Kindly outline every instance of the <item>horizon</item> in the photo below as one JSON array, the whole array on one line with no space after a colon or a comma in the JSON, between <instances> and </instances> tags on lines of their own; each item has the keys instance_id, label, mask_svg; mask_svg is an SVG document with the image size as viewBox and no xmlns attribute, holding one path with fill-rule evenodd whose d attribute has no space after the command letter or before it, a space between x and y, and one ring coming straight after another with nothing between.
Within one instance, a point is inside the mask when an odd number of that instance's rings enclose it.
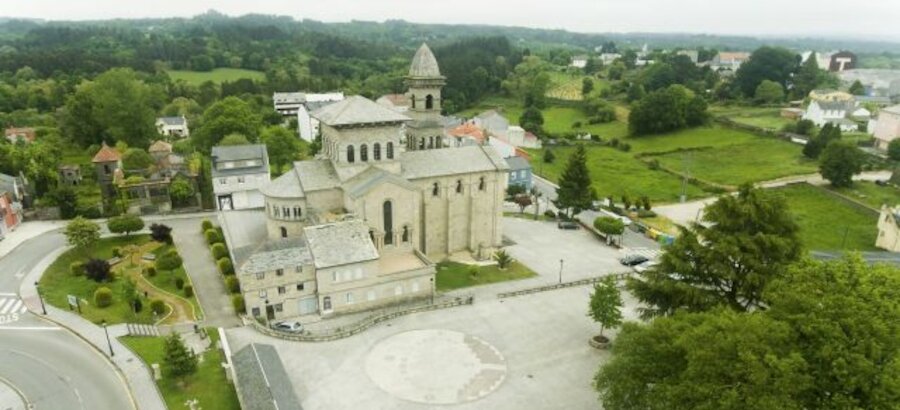
<instances>
[{"instance_id":1,"label":"horizon","mask_svg":"<svg viewBox=\"0 0 900 410\"><path fill-rule=\"evenodd\" d=\"M395 0L390 5L352 0L333 0L328 7L308 8L302 7L306 1L267 0L250 5L236 0L214 1L207 0L191 2L187 5L171 0L159 0L149 5L124 4L113 0L96 0L96 7L84 8L83 3L75 4L53 0L35 0L18 6L16 12L0 11L0 17L11 19L29 19L56 22L76 22L143 19L190 18L213 11L233 18L251 14L289 17L297 21L310 20L326 23L347 23L355 21L382 23L399 20L415 24L472 25L545 30L557 30L590 35L614 34L701 35L789 39L853 40L900 43L900 32L891 29L895 21L900 20L900 6L881 0L872 1L865 16L840 16L837 20L832 13L810 12L806 7L828 8L826 3L807 0L784 4L775 0L760 0L751 5L733 1L706 4L701 0L685 0L677 7L651 7L653 3L666 4L666 0L641 0L624 3L617 0L562 0L571 7L558 4L537 6L496 17L484 17L491 12L471 14L468 7L428 7L428 1ZM469 5L490 11L510 11L504 5L467 0L459 0L460 5ZM766 3L782 11L783 17L772 19ZM789 9L801 9L807 18L798 20ZM709 16L733 16L737 14L741 16L737 21ZM579 10L580 19L566 19ZM869 31L859 31L856 27L866 27ZM650 9L663 11L647 14ZM615 13L615 18L606 18Z\"/></svg>"}]
</instances>

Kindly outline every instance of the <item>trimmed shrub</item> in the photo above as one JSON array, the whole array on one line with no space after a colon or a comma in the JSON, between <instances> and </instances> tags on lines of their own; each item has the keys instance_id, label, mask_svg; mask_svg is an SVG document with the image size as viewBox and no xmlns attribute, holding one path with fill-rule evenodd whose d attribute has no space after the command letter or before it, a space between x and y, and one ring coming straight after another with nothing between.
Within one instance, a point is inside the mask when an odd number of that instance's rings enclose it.
<instances>
[{"instance_id":1,"label":"trimmed shrub","mask_svg":"<svg viewBox=\"0 0 900 410\"><path fill-rule=\"evenodd\" d=\"M98 259L90 259L84 266L86 276L96 282L104 282L112 279L111 268L109 264L106 260Z\"/></svg>"},{"instance_id":2,"label":"trimmed shrub","mask_svg":"<svg viewBox=\"0 0 900 410\"><path fill-rule=\"evenodd\" d=\"M165 303L162 300L156 299L150 301L150 307L152 312L158 315L165 313L166 309Z\"/></svg>"},{"instance_id":3,"label":"trimmed shrub","mask_svg":"<svg viewBox=\"0 0 900 410\"><path fill-rule=\"evenodd\" d=\"M149 266L145 268L144 269L144 274L149 277L155 277L157 273L157 271L155 267L153 266Z\"/></svg>"},{"instance_id":4,"label":"trimmed shrub","mask_svg":"<svg viewBox=\"0 0 900 410\"><path fill-rule=\"evenodd\" d=\"M152 224L150 227L151 235L152 239L158 242L172 244L173 241L171 236L171 232L172 228L166 225L160 224Z\"/></svg>"},{"instance_id":5,"label":"trimmed shrub","mask_svg":"<svg viewBox=\"0 0 900 410\"><path fill-rule=\"evenodd\" d=\"M225 257L217 260L217 265L220 273L224 275L231 275L235 274L232 262L229 258Z\"/></svg>"},{"instance_id":6,"label":"trimmed shrub","mask_svg":"<svg viewBox=\"0 0 900 410\"><path fill-rule=\"evenodd\" d=\"M78 261L74 262L72 262L69 267L70 273L74 276L81 276L85 274L85 271L84 262Z\"/></svg>"},{"instance_id":7,"label":"trimmed shrub","mask_svg":"<svg viewBox=\"0 0 900 410\"><path fill-rule=\"evenodd\" d=\"M164 254L156 261L155 265L157 269L169 271L174 270L182 266L183 260L177 252L171 251Z\"/></svg>"},{"instance_id":8,"label":"trimmed shrub","mask_svg":"<svg viewBox=\"0 0 900 410\"><path fill-rule=\"evenodd\" d=\"M183 289L184 296L187 298L194 296L194 291L192 285L185 285Z\"/></svg>"},{"instance_id":9,"label":"trimmed shrub","mask_svg":"<svg viewBox=\"0 0 900 410\"><path fill-rule=\"evenodd\" d=\"M204 219L201 223L201 232L205 232L211 229L214 227L211 221Z\"/></svg>"},{"instance_id":10,"label":"trimmed shrub","mask_svg":"<svg viewBox=\"0 0 900 410\"><path fill-rule=\"evenodd\" d=\"M112 292L109 288L105 287L99 287L95 292L93 296L94 302L95 305L100 308L106 308L112 304Z\"/></svg>"},{"instance_id":11,"label":"trimmed shrub","mask_svg":"<svg viewBox=\"0 0 900 410\"><path fill-rule=\"evenodd\" d=\"M112 255L115 257L122 257L123 255L123 251L121 247L114 247L112 250Z\"/></svg>"},{"instance_id":12,"label":"trimmed shrub","mask_svg":"<svg viewBox=\"0 0 900 410\"><path fill-rule=\"evenodd\" d=\"M214 243L210 248L212 255L215 260L218 260L229 255L228 251L223 243Z\"/></svg>"},{"instance_id":13,"label":"trimmed shrub","mask_svg":"<svg viewBox=\"0 0 900 410\"><path fill-rule=\"evenodd\" d=\"M241 314L246 313L246 309L244 300L243 296L239 295L233 295L231 301L232 299L232 304L234 309L236 313Z\"/></svg>"},{"instance_id":14,"label":"trimmed shrub","mask_svg":"<svg viewBox=\"0 0 900 410\"><path fill-rule=\"evenodd\" d=\"M222 239L217 230L213 229L209 229L204 232L204 234L207 244L210 245L222 242Z\"/></svg>"},{"instance_id":15,"label":"trimmed shrub","mask_svg":"<svg viewBox=\"0 0 900 410\"><path fill-rule=\"evenodd\" d=\"M136 298L133 302L133 307L135 312L138 313L143 309L143 304L140 298Z\"/></svg>"},{"instance_id":16,"label":"trimmed shrub","mask_svg":"<svg viewBox=\"0 0 900 410\"><path fill-rule=\"evenodd\" d=\"M226 287L230 293L240 293L240 285L239 281L236 276L229 276L225 278L225 283Z\"/></svg>"},{"instance_id":17,"label":"trimmed shrub","mask_svg":"<svg viewBox=\"0 0 900 410\"><path fill-rule=\"evenodd\" d=\"M175 279L175 287L180 290L184 288L184 279L183 279L179 277Z\"/></svg>"}]
</instances>

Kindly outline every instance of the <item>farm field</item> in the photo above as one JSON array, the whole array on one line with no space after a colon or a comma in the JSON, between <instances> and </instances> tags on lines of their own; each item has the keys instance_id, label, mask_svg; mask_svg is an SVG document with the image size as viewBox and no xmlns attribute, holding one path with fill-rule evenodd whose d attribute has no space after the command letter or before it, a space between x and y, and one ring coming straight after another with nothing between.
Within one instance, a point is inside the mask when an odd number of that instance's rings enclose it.
<instances>
[{"instance_id":1,"label":"farm field","mask_svg":"<svg viewBox=\"0 0 900 410\"><path fill-rule=\"evenodd\" d=\"M710 112L714 115L725 117L742 124L764 128L772 130L780 130L783 126L794 123L794 120L781 117L780 112L780 108L758 107L732 106L728 107L714 106L710 108Z\"/></svg>"},{"instance_id":2,"label":"farm field","mask_svg":"<svg viewBox=\"0 0 900 410\"><path fill-rule=\"evenodd\" d=\"M582 74L578 74L562 72L551 72L551 77L552 85L545 95L550 98L571 101L582 101L583 97L581 92L582 88L583 79L589 77ZM609 84L606 80L594 77L591 77L594 83L594 88L592 93L597 93L604 88L608 88Z\"/></svg>"},{"instance_id":3,"label":"farm field","mask_svg":"<svg viewBox=\"0 0 900 410\"><path fill-rule=\"evenodd\" d=\"M863 251L876 250L874 246L877 233L877 214L829 194L822 188L804 184L799 184L772 189L772 191L786 199L791 213L800 227L800 235L807 248L813 250L858 250Z\"/></svg>"},{"instance_id":4,"label":"farm field","mask_svg":"<svg viewBox=\"0 0 900 410\"><path fill-rule=\"evenodd\" d=\"M900 204L900 188L893 186L879 186L873 182L865 181L856 181L850 188L829 188L846 196L856 200L876 209L880 209L882 205L895 206Z\"/></svg>"},{"instance_id":5,"label":"farm field","mask_svg":"<svg viewBox=\"0 0 900 410\"><path fill-rule=\"evenodd\" d=\"M245 69L227 68L217 68L207 72L203 72L183 70L172 70L168 71L169 76L174 80L183 80L192 85L199 85L207 81L211 81L215 83L230 82L242 79L263 80L265 76L263 72Z\"/></svg>"},{"instance_id":6,"label":"farm field","mask_svg":"<svg viewBox=\"0 0 900 410\"><path fill-rule=\"evenodd\" d=\"M627 119L628 111L626 107L616 106L618 120L604 124L588 124L588 118L578 107L549 106L541 111L544 118L544 129L551 134L580 133L590 133L605 139L617 138L621 139L627 136ZM524 110L520 101L502 97L492 97L485 100L475 107L459 112L457 115L467 118L473 117L486 110L497 109L509 120L510 124L518 124L520 116ZM581 122L581 127L576 128L572 126L577 122Z\"/></svg>"}]
</instances>

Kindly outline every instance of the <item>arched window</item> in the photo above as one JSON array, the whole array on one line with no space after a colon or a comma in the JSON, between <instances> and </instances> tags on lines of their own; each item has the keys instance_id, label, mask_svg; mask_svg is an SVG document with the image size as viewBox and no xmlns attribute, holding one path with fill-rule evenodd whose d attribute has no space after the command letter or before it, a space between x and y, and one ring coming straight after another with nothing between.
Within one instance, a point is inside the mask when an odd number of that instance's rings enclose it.
<instances>
[{"instance_id":1,"label":"arched window","mask_svg":"<svg viewBox=\"0 0 900 410\"><path fill-rule=\"evenodd\" d=\"M350 144L347 148L347 162L350 163L356 162L355 161L354 146Z\"/></svg>"},{"instance_id":2,"label":"arched window","mask_svg":"<svg viewBox=\"0 0 900 410\"><path fill-rule=\"evenodd\" d=\"M403 243L409 242L410 238L409 239L410 233L409 228L408 226L404 226L403 229L401 239Z\"/></svg>"},{"instance_id":3,"label":"arched window","mask_svg":"<svg viewBox=\"0 0 900 410\"><path fill-rule=\"evenodd\" d=\"M439 196L439 185L436 181L435 183L433 183L432 191L432 195L436 197Z\"/></svg>"},{"instance_id":4,"label":"arched window","mask_svg":"<svg viewBox=\"0 0 900 410\"><path fill-rule=\"evenodd\" d=\"M367 145L363 143L360 147L360 161L364 162L368 161L368 154Z\"/></svg>"},{"instance_id":5,"label":"arched window","mask_svg":"<svg viewBox=\"0 0 900 410\"><path fill-rule=\"evenodd\" d=\"M392 203L389 199L383 203L383 213L384 237L384 244L387 245L393 244L393 226Z\"/></svg>"},{"instance_id":6,"label":"arched window","mask_svg":"<svg viewBox=\"0 0 900 410\"><path fill-rule=\"evenodd\" d=\"M480 191L484 191L485 189L485 181L484 177L480 177L479 182L479 189Z\"/></svg>"},{"instance_id":7,"label":"arched window","mask_svg":"<svg viewBox=\"0 0 900 410\"><path fill-rule=\"evenodd\" d=\"M434 148L434 137L432 136L430 137L428 137L428 148L430 149Z\"/></svg>"},{"instance_id":8,"label":"arched window","mask_svg":"<svg viewBox=\"0 0 900 410\"><path fill-rule=\"evenodd\" d=\"M430 110L433 109L433 96L429 94L429 95L426 96L425 105L426 105L426 109Z\"/></svg>"},{"instance_id":9,"label":"arched window","mask_svg":"<svg viewBox=\"0 0 900 410\"><path fill-rule=\"evenodd\" d=\"M410 97L411 104L411 108L414 109L416 108L416 97L413 93Z\"/></svg>"},{"instance_id":10,"label":"arched window","mask_svg":"<svg viewBox=\"0 0 900 410\"><path fill-rule=\"evenodd\" d=\"M394 149L393 144L392 142L388 142L386 146L386 151L387 159L393 159L394 157Z\"/></svg>"},{"instance_id":11,"label":"arched window","mask_svg":"<svg viewBox=\"0 0 900 410\"><path fill-rule=\"evenodd\" d=\"M424 137L421 137L419 141L419 150L424 150L426 145L426 141Z\"/></svg>"},{"instance_id":12,"label":"arched window","mask_svg":"<svg viewBox=\"0 0 900 410\"><path fill-rule=\"evenodd\" d=\"M288 234L286 227L282 227L284 226L280 227L281 238L287 238Z\"/></svg>"},{"instance_id":13,"label":"arched window","mask_svg":"<svg viewBox=\"0 0 900 410\"><path fill-rule=\"evenodd\" d=\"M463 185L461 180L457 180L456 185L456 193L462 193L463 191Z\"/></svg>"},{"instance_id":14,"label":"arched window","mask_svg":"<svg viewBox=\"0 0 900 410\"><path fill-rule=\"evenodd\" d=\"M376 162L377 161L381 160L381 144L376 142L373 146L373 158Z\"/></svg>"}]
</instances>

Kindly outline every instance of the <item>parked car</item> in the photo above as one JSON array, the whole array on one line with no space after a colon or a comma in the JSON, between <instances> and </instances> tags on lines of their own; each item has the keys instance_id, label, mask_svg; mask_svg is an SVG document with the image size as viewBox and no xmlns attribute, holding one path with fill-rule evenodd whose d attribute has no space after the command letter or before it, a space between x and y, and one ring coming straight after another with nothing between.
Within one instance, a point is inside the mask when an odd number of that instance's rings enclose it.
<instances>
[{"instance_id":1,"label":"parked car","mask_svg":"<svg viewBox=\"0 0 900 410\"><path fill-rule=\"evenodd\" d=\"M558 227L559 229L568 230L575 230L579 229L579 224L573 221L558 221Z\"/></svg>"},{"instance_id":2,"label":"parked car","mask_svg":"<svg viewBox=\"0 0 900 410\"><path fill-rule=\"evenodd\" d=\"M281 322L277 322L272 325L273 329L285 332L292 333L301 333L303 330L303 325L299 322L291 322L283 321Z\"/></svg>"},{"instance_id":3,"label":"parked car","mask_svg":"<svg viewBox=\"0 0 900 410\"><path fill-rule=\"evenodd\" d=\"M619 260L621 264L632 267L646 262L650 259L642 255L638 254L630 254L632 255L627 255Z\"/></svg>"},{"instance_id":4,"label":"parked car","mask_svg":"<svg viewBox=\"0 0 900 410\"><path fill-rule=\"evenodd\" d=\"M642 273L658 264L658 262L651 260L649 260L642 263L633 266L634 271L638 273Z\"/></svg>"}]
</instances>

